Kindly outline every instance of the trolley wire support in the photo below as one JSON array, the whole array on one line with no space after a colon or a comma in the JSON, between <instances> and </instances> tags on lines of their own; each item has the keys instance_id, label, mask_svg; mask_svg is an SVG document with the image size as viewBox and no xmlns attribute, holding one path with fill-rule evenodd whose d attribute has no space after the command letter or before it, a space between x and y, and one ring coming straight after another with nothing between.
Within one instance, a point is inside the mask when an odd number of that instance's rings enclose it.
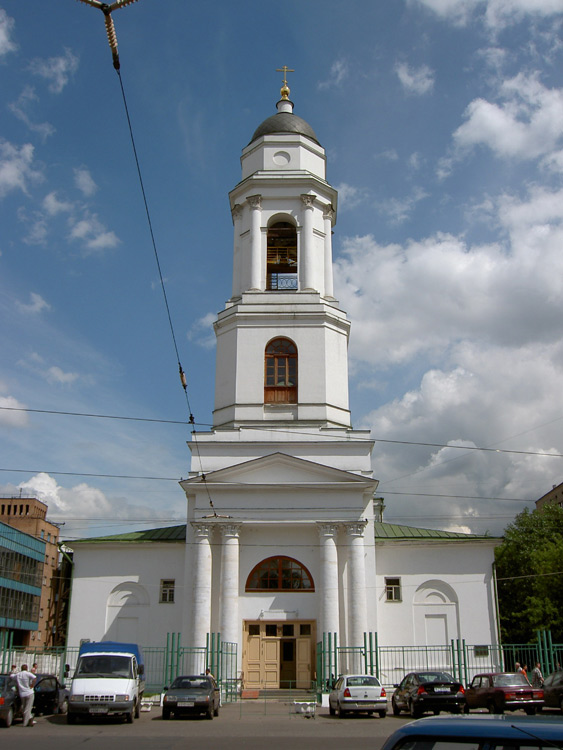
<instances>
[{"instance_id":1,"label":"trolley wire support","mask_svg":"<svg viewBox=\"0 0 563 750\"><path fill-rule=\"evenodd\" d=\"M138 1L136 0L114 0L114 2L109 4L98 0L78 0L92 7L100 9L103 13L109 45L112 53L113 65L116 70L120 70L120 65L117 40L114 23L110 14L115 10L126 6Z\"/></svg>"}]
</instances>

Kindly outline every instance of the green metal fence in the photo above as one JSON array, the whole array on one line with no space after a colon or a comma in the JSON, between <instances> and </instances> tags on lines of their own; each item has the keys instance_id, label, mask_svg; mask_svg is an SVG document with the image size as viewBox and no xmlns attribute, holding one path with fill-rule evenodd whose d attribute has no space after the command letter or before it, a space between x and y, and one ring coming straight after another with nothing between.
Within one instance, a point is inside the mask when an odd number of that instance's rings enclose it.
<instances>
[{"instance_id":1,"label":"green metal fence","mask_svg":"<svg viewBox=\"0 0 563 750\"><path fill-rule=\"evenodd\" d=\"M465 685L469 684L474 674L489 671L511 671L516 669L516 663L527 664L530 670L539 661L544 676L553 671L563 662L563 644L553 644L550 631L538 631L536 643L494 645L468 644L462 639L456 639L444 646L381 646L378 642L377 633L365 633L363 646L354 648L338 646L337 633L325 633L322 640L317 645L317 693L327 692L336 675L352 671L359 671L377 676L386 688L397 684L409 671L442 670L450 673Z\"/></svg>"}]
</instances>

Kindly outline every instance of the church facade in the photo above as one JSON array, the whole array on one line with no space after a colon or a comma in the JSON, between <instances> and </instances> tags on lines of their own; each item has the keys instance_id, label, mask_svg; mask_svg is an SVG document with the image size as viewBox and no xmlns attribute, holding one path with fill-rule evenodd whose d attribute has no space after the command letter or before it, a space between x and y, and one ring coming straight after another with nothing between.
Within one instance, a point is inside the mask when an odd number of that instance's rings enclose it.
<instances>
[{"instance_id":1,"label":"church facade","mask_svg":"<svg viewBox=\"0 0 563 750\"><path fill-rule=\"evenodd\" d=\"M373 443L368 432L352 428L349 409L347 352L350 324L333 294L332 232L337 212L337 194L326 178L326 154L311 126L295 114L285 80L277 110L258 127L241 157L242 177L230 194L234 230L232 294L214 324L217 342L215 400L212 429L193 435L190 477L180 483L187 497L187 523L177 527L74 542L75 567L68 645L76 645L83 639L133 640L146 645L163 645L168 633L180 633L184 645L203 648L212 632L237 647L237 671L247 687L309 686L316 669L317 643L329 640L354 654L375 633L380 645L446 645L458 638L474 644L498 644L493 571L494 538L384 524L372 466Z\"/></svg>"}]
</instances>

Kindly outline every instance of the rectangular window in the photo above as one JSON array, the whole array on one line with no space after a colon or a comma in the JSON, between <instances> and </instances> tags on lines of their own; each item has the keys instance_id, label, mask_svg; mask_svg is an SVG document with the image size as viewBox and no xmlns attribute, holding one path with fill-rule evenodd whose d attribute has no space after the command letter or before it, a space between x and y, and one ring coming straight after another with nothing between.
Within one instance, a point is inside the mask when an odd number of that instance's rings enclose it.
<instances>
[{"instance_id":1,"label":"rectangular window","mask_svg":"<svg viewBox=\"0 0 563 750\"><path fill-rule=\"evenodd\" d=\"M160 603L174 603L175 583L175 579L161 579L160 586Z\"/></svg>"},{"instance_id":2,"label":"rectangular window","mask_svg":"<svg viewBox=\"0 0 563 750\"><path fill-rule=\"evenodd\" d=\"M385 578L386 601L391 602L401 602L401 578Z\"/></svg>"},{"instance_id":3,"label":"rectangular window","mask_svg":"<svg viewBox=\"0 0 563 750\"><path fill-rule=\"evenodd\" d=\"M249 635L252 636L259 636L260 634L260 625L258 624L249 624L248 629Z\"/></svg>"}]
</instances>

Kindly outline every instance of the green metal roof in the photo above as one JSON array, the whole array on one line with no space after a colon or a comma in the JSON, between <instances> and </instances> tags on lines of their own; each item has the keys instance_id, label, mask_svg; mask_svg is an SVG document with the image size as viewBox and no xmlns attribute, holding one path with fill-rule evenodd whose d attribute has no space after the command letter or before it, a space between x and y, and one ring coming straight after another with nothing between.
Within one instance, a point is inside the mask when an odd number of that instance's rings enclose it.
<instances>
[{"instance_id":1,"label":"green metal roof","mask_svg":"<svg viewBox=\"0 0 563 750\"><path fill-rule=\"evenodd\" d=\"M498 538L485 535L477 535L460 532L421 528L375 521L375 537L376 541L434 540L439 541L451 540L466 541L494 540ZM159 542L186 542L186 524L182 525L152 529L99 537L87 538L76 540L77 543L101 543L116 542L120 543Z\"/></svg>"},{"instance_id":2,"label":"green metal roof","mask_svg":"<svg viewBox=\"0 0 563 750\"><path fill-rule=\"evenodd\" d=\"M186 523L182 525L137 531L100 537L86 538L75 540L78 543L96 543L119 542L129 543L150 542L185 542L186 538ZM72 542L68 544L72 547Z\"/></svg>"},{"instance_id":3,"label":"green metal roof","mask_svg":"<svg viewBox=\"0 0 563 750\"><path fill-rule=\"evenodd\" d=\"M374 522L376 540L410 540L419 539L443 541L449 539L454 540L477 541L486 539L490 541L497 538L486 535L477 535L460 532L456 532L432 529L427 529L383 522Z\"/></svg>"}]
</instances>

